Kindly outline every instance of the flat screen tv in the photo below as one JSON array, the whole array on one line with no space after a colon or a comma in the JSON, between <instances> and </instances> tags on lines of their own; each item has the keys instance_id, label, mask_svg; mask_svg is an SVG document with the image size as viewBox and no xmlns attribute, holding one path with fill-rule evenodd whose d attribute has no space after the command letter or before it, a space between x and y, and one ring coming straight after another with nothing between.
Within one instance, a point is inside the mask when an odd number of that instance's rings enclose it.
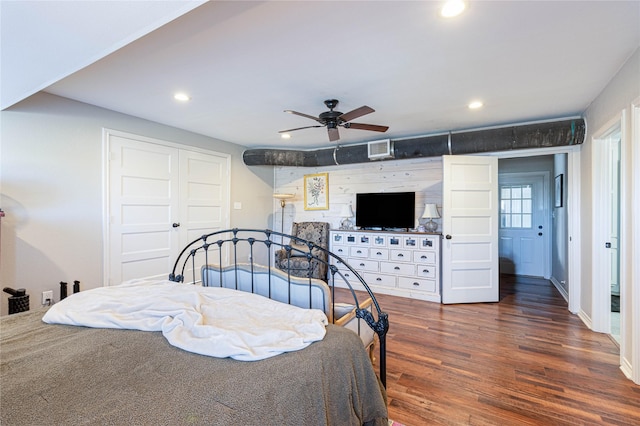
<instances>
[{"instance_id":1,"label":"flat screen tv","mask_svg":"<svg viewBox=\"0 0 640 426\"><path fill-rule=\"evenodd\" d=\"M415 192L394 192L392 193L362 193L356 194L356 226L362 229L390 229L405 228L407 229L415 227Z\"/></svg>"}]
</instances>

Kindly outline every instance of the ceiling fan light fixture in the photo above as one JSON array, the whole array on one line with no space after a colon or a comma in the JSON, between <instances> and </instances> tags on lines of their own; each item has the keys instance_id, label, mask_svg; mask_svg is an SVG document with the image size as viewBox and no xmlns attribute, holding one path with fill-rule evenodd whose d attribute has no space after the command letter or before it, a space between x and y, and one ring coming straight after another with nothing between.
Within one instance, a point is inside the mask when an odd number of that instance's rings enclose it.
<instances>
[{"instance_id":1,"label":"ceiling fan light fixture","mask_svg":"<svg viewBox=\"0 0 640 426\"><path fill-rule=\"evenodd\" d=\"M444 3L440 11L441 16L447 18L451 18L460 15L466 8L466 3L462 0L448 0L444 2Z\"/></svg>"},{"instance_id":2,"label":"ceiling fan light fixture","mask_svg":"<svg viewBox=\"0 0 640 426\"><path fill-rule=\"evenodd\" d=\"M323 127L327 128L329 140L332 142L339 140L340 136L338 128L341 127L349 129L364 130L379 132L386 132L389 126L384 126L361 123L355 123L350 121L376 111L366 105L345 113L335 110L339 102L337 99L329 99L324 101L325 105L329 110L322 113L317 117L307 114L291 110L283 110L285 112L307 118L315 121L319 124L278 131L283 135L292 131L312 128Z\"/></svg>"}]
</instances>

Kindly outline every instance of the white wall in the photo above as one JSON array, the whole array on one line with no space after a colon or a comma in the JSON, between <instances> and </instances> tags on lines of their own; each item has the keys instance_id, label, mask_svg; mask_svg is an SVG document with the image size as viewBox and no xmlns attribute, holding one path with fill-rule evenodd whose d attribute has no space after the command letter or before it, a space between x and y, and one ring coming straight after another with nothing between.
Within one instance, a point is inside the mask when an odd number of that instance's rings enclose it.
<instances>
[{"instance_id":1,"label":"white wall","mask_svg":"<svg viewBox=\"0 0 640 426\"><path fill-rule=\"evenodd\" d=\"M0 287L26 288L33 308L40 306L41 291L54 290L55 301L59 295L59 281L80 280L82 289L101 287L103 274L102 205L102 128L108 128L229 154L231 158L231 206L236 202L241 202L242 210L231 210L230 221L232 227L268 228L271 224L273 175L271 168L249 168L242 163L243 147L52 95L40 93L0 113L1 124L0 159L0 207L7 213L1 224ZM7 294L2 293L0 313L7 314Z\"/></svg>"},{"instance_id":2,"label":"white wall","mask_svg":"<svg viewBox=\"0 0 640 426\"><path fill-rule=\"evenodd\" d=\"M286 167L275 167L274 186L278 192L295 194L295 198L287 201L284 214L284 233L290 233L292 221L318 221L329 222L332 228L338 228L342 219L339 212L344 204L352 204L354 213L356 212L356 194L372 192L416 192L416 204L415 217L418 218L423 212L425 203L436 203L440 209L442 202L442 157L411 160L396 160L312 168ZM304 174L329 173L329 210L304 211ZM281 210L279 201L274 201L274 229L280 232L280 220ZM439 229L441 224L438 220Z\"/></svg>"},{"instance_id":3,"label":"white wall","mask_svg":"<svg viewBox=\"0 0 640 426\"><path fill-rule=\"evenodd\" d=\"M623 131L627 138L623 141L621 164L624 170L621 176L624 194L637 194L639 182L633 178L633 171L639 164L632 164L633 153L639 149L640 140L631 141L631 103L640 97L640 47L623 66L585 112L587 127L586 140L581 152L582 188L581 195L581 235L583 248L581 262L584 272L582 276L581 306L582 314L588 318L592 318L594 303L593 297L594 284L589 269L593 263L591 247L593 243L592 231L598 224L593 222L593 180L592 169L594 150L592 137L606 124L620 114L627 117L626 127ZM627 295L637 294L640 290L640 277L633 275L634 271L633 264L638 262L638 253L634 253L633 246L638 247L640 242L633 240L634 236L633 227L639 225L637 212L632 211L632 203L626 202L626 211L621 211L622 219L620 234L627 237L620 247L620 258L626 260L620 277L626 277L625 282L621 282L621 286L625 286ZM636 357L636 365L632 365L632 347L640 348L640 324L632 322L632 316L640 307L636 304L632 304L632 297L628 297L621 308L623 320L628 326L622 338L624 342L621 346L622 356L632 367L636 382L640 382L640 357Z\"/></svg>"},{"instance_id":4,"label":"white wall","mask_svg":"<svg viewBox=\"0 0 640 426\"><path fill-rule=\"evenodd\" d=\"M568 209L566 203L566 197L562 207L554 207L553 220L552 266L552 279L568 293L568 243L567 239L568 231ZM554 154L554 170L553 175L554 177L560 174L564 174L563 185L563 194L567 194L568 175L567 158L567 154Z\"/></svg>"}]
</instances>

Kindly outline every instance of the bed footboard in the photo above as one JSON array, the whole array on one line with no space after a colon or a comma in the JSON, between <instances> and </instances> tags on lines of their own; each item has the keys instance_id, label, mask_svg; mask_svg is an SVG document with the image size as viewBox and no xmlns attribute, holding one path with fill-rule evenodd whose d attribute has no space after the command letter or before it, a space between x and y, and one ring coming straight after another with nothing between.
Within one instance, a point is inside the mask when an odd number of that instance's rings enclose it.
<instances>
[{"instance_id":1,"label":"bed footboard","mask_svg":"<svg viewBox=\"0 0 640 426\"><path fill-rule=\"evenodd\" d=\"M304 308L322 309L330 322L351 329L359 335L373 360L373 349L376 335L379 342L379 369L381 382L386 388L386 334L388 330L388 315L382 311L373 293L362 277L340 257L329 251L310 242L297 237L268 230L239 229L235 228L204 235L186 246L180 254L169 277L173 281L206 286L218 286L256 293L275 300ZM328 271L327 281L313 278L311 269L307 278L294 276L271 265L274 251L284 249L287 256L298 255L306 256L309 266L321 262L325 264ZM366 293L356 291L350 282L333 264L343 263L352 273L352 277ZM266 264L254 262L257 256L264 260ZM322 259L316 253L326 254ZM240 258L250 260L240 262Z\"/></svg>"}]
</instances>

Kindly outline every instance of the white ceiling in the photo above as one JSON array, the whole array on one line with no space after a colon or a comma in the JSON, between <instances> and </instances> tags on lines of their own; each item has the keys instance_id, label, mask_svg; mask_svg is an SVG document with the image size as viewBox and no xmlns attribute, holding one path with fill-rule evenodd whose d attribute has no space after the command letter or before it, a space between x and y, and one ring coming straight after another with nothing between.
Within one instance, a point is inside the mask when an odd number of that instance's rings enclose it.
<instances>
[{"instance_id":1,"label":"white ceiling","mask_svg":"<svg viewBox=\"0 0 640 426\"><path fill-rule=\"evenodd\" d=\"M323 100L333 98L340 100L339 111L346 112L366 104L377 111L353 121L390 126L387 133L340 128L341 145L385 138L398 138L581 115L640 44L640 1L473 1L462 16L448 20L438 16L440 1L217 1L208 3L175 1L67 2L2 1L2 109L40 90L250 147L310 148L331 146L324 128L293 131L291 140L281 140L278 130L317 124L310 119L282 112L287 108L315 116L326 110ZM184 105L173 100L174 91L186 91L193 99ZM486 105L480 110L468 110L467 103L480 98Z\"/></svg>"}]
</instances>

